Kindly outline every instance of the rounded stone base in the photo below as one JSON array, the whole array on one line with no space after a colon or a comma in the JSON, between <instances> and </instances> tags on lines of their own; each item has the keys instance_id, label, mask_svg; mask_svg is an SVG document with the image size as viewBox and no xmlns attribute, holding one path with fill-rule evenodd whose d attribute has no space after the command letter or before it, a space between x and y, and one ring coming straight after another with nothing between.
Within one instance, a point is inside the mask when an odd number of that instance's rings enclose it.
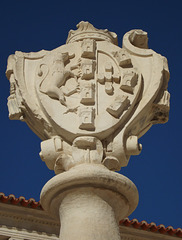
<instances>
[{"instance_id":1,"label":"rounded stone base","mask_svg":"<svg viewBox=\"0 0 182 240\"><path fill-rule=\"evenodd\" d=\"M72 168L68 171L60 174L54 177L46 183L41 192L41 204L48 213L54 217L60 218L61 226L60 239L69 240L75 239L84 240L102 240L100 239L108 240L112 239L116 240L120 239L118 224L120 220L130 215L135 209L138 203L138 192L136 187L129 179L122 175L109 170L101 164L81 164Z\"/></svg>"}]
</instances>

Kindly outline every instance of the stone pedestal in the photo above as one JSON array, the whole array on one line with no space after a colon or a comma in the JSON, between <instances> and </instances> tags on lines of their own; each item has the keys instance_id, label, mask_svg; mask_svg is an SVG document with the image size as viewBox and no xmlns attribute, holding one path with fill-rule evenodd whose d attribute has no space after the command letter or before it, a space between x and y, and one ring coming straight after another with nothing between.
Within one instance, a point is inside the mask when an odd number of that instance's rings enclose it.
<instances>
[{"instance_id":1,"label":"stone pedestal","mask_svg":"<svg viewBox=\"0 0 182 240\"><path fill-rule=\"evenodd\" d=\"M60 218L61 226L60 235L60 239L69 240L111 240L119 240L120 237L118 225L119 221L133 212L138 203L138 192L134 184L127 178L119 174L109 170L101 164L80 164L63 173L56 176L46 183L41 192L41 203L44 209L50 213L53 217Z\"/></svg>"}]
</instances>

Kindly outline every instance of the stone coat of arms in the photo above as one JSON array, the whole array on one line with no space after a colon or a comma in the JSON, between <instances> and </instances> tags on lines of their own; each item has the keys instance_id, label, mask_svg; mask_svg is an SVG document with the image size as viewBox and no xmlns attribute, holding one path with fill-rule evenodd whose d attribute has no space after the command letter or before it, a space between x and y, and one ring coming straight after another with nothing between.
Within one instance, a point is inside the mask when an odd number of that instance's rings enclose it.
<instances>
[{"instance_id":1,"label":"stone coat of arms","mask_svg":"<svg viewBox=\"0 0 182 240\"><path fill-rule=\"evenodd\" d=\"M102 163L111 170L119 170L121 166L126 166L131 155L138 155L141 151L141 144L138 144L138 140L153 124L164 123L168 120L169 104L169 94L167 90L169 75L167 59L148 48L148 42L147 33L141 30L133 30L123 35L123 48L117 47L117 35L107 30L99 30L87 22L80 22L77 26L77 30L69 32L66 44L51 51L42 51L35 53L27 53L17 52L8 58L7 76L10 82L10 94L8 101L9 115L10 119L19 119L26 122L31 129L42 139L40 155L50 169L54 169L57 174L81 163Z\"/></svg>"}]
</instances>

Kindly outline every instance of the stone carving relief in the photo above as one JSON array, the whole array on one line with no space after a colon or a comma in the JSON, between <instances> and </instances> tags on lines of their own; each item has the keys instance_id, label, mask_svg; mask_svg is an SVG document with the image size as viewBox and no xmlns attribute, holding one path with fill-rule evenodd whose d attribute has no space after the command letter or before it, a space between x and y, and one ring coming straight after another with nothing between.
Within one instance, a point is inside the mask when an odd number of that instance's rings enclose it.
<instances>
[{"instance_id":1,"label":"stone carving relief","mask_svg":"<svg viewBox=\"0 0 182 240\"><path fill-rule=\"evenodd\" d=\"M38 67L38 69L37 73L41 80L40 87L40 92L47 94L49 97L54 98L59 100L61 104L66 105L64 94L64 93L61 88L65 83L68 78L73 77L74 77L74 74L70 71L72 70L66 70L65 67L66 63L70 58L74 57L74 53L73 55L69 55L69 53L65 52L67 53L59 53L51 54L44 57L42 62Z\"/></svg>"},{"instance_id":2,"label":"stone carving relief","mask_svg":"<svg viewBox=\"0 0 182 240\"><path fill-rule=\"evenodd\" d=\"M169 104L170 95L167 90L169 73L166 59L152 50L148 48L148 40L147 33L141 30L133 30L123 35L123 48L117 47L117 35L107 30L99 30L87 22L81 22L77 25L78 29L69 32L66 44L51 51L42 51L35 53L27 53L17 52L9 57L6 75L10 82L10 96L8 100L9 115L11 119L23 119L42 140L40 156L50 169L54 170L56 174L65 171L78 164L94 162L102 164L112 170L119 170L122 166L126 166L131 155L138 155L143 147L137 141L153 124L164 123L168 120Z\"/></svg>"},{"instance_id":3,"label":"stone carving relief","mask_svg":"<svg viewBox=\"0 0 182 240\"><path fill-rule=\"evenodd\" d=\"M23 120L23 116L21 108L21 100L18 89L17 84L15 80L15 76L13 71L14 65L14 57L11 55L9 59L6 73L8 78L10 82L10 95L8 98L8 102L9 118L12 120L16 120L18 119Z\"/></svg>"}]
</instances>

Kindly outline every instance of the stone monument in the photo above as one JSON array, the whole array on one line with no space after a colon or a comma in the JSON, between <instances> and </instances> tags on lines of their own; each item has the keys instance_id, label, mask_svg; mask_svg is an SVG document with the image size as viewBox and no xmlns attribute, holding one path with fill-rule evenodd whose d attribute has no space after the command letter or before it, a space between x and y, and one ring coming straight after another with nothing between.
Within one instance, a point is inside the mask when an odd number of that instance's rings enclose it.
<instances>
[{"instance_id":1,"label":"stone monument","mask_svg":"<svg viewBox=\"0 0 182 240\"><path fill-rule=\"evenodd\" d=\"M44 209L55 218L60 218L61 225L60 234L60 239L65 240L120 240L118 225L119 220L130 215L138 205L138 191L134 184L126 177L113 171L119 171L122 166L126 166L131 155L139 155L143 147L138 143L138 139L148 131L153 124L164 123L168 120L169 104L169 95L167 88L169 77L168 67L166 58L149 49L147 33L141 30L131 30L124 35L122 48L118 47L116 34L107 30L98 30L91 23L81 21L77 26L77 30L70 31L65 45L51 51L42 51L35 53L29 53L17 52L9 57L6 75L10 82L10 95L8 99L9 118L15 120L19 119L26 122L31 129L42 139L40 157L46 164L48 168L55 171L56 176L46 183L41 192L41 203Z\"/></svg>"}]
</instances>

